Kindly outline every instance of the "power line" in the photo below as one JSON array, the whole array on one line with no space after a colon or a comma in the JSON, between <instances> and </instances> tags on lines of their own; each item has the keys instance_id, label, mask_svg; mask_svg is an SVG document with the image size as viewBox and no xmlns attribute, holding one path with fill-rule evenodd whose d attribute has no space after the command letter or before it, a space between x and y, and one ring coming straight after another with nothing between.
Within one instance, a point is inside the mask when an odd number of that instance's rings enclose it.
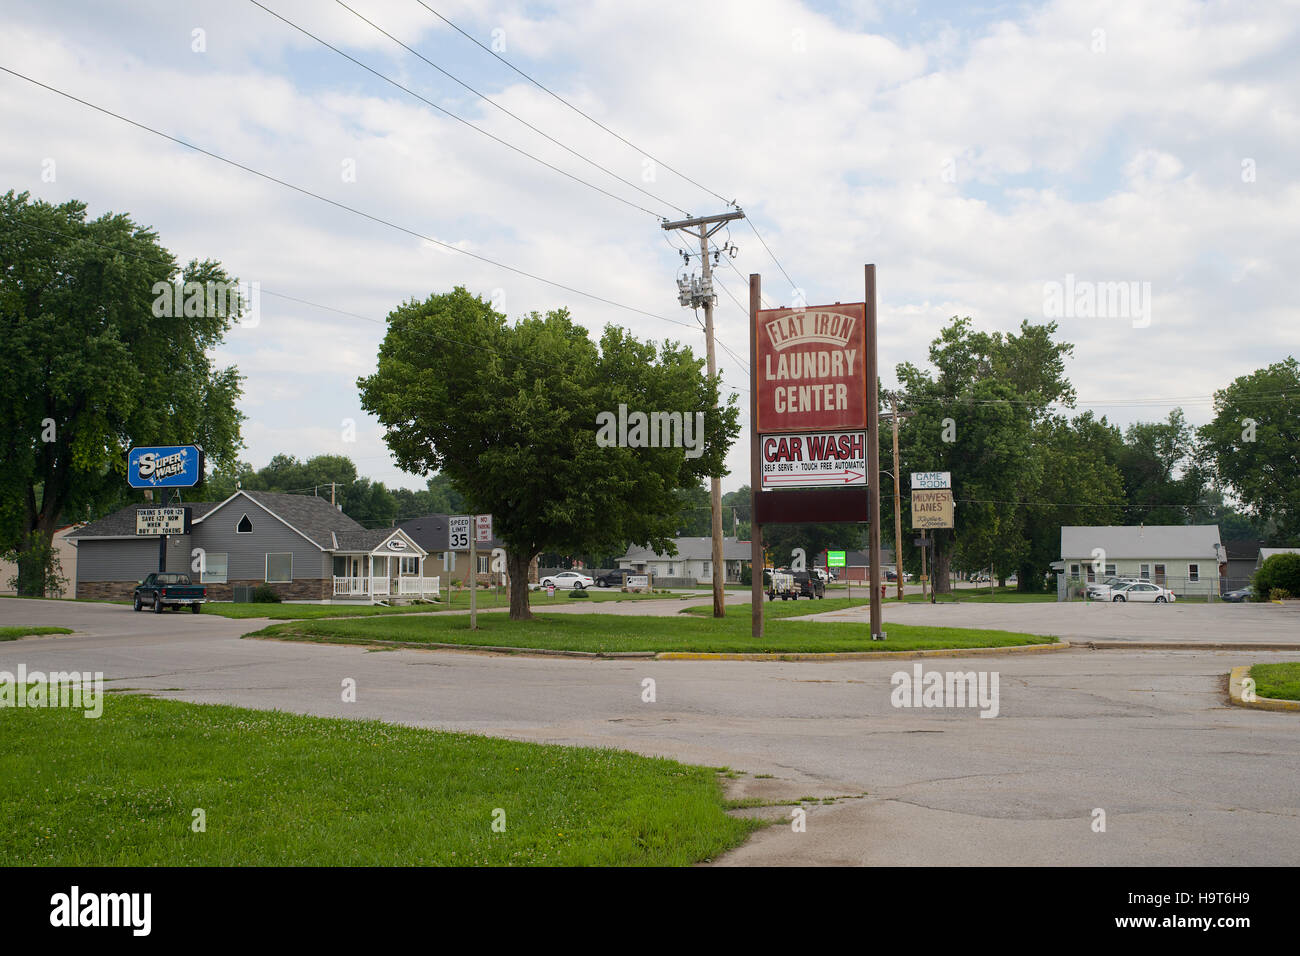
<instances>
[{"instance_id":1,"label":"power line","mask_svg":"<svg viewBox=\"0 0 1300 956\"><path fill-rule=\"evenodd\" d=\"M385 30L340 0L334 0L337 4L442 74L505 114L581 160L652 199L684 214L688 214L686 210L652 193L573 149L551 136L432 61Z\"/></svg>"},{"instance_id":2,"label":"power line","mask_svg":"<svg viewBox=\"0 0 1300 956\"><path fill-rule=\"evenodd\" d=\"M515 274L594 301L650 318L690 328L691 324L628 305L557 282L439 240L379 216L361 210L271 175L126 117L4 66L0 66L0 70L39 87L147 132L278 185L378 224L386 226L410 236Z\"/></svg>"},{"instance_id":3,"label":"power line","mask_svg":"<svg viewBox=\"0 0 1300 956\"><path fill-rule=\"evenodd\" d=\"M798 288L784 267L777 258L759 232L751 219L747 216L746 218L755 234L764 248L785 277L793 291L798 291Z\"/></svg>"},{"instance_id":4,"label":"power line","mask_svg":"<svg viewBox=\"0 0 1300 956\"><path fill-rule=\"evenodd\" d=\"M574 181L621 203L660 219L665 217L647 208L617 195L560 168L489 132L426 98L319 37L256 0L248 1L308 37L335 52L379 78L426 104L430 107L502 145Z\"/></svg>"},{"instance_id":5,"label":"power line","mask_svg":"<svg viewBox=\"0 0 1300 956\"><path fill-rule=\"evenodd\" d=\"M565 99L485 45L422 0L416 2L493 57L571 110L655 163L687 182L708 193L728 205L735 206L734 198L729 200L659 159L622 136Z\"/></svg>"}]
</instances>

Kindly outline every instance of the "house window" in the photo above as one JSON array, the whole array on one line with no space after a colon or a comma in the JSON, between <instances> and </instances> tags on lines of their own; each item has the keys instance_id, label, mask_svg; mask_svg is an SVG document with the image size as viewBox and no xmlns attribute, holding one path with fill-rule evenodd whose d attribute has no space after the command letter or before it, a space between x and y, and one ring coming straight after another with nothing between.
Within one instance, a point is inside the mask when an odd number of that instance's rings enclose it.
<instances>
[{"instance_id":1,"label":"house window","mask_svg":"<svg viewBox=\"0 0 1300 956\"><path fill-rule=\"evenodd\" d=\"M418 556L401 556L400 563L399 574L405 576L412 576L418 573Z\"/></svg>"},{"instance_id":2,"label":"house window","mask_svg":"<svg viewBox=\"0 0 1300 956\"><path fill-rule=\"evenodd\" d=\"M1080 566L1077 564L1070 564L1070 573L1072 578L1078 578L1080 571Z\"/></svg>"},{"instance_id":3,"label":"house window","mask_svg":"<svg viewBox=\"0 0 1300 956\"><path fill-rule=\"evenodd\" d=\"M477 555L478 573L485 574L490 572L490 555Z\"/></svg>"},{"instance_id":4,"label":"house window","mask_svg":"<svg viewBox=\"0 0 1300 956\"><path fill-rule=\"evenodd\" d=\"M1194 563L1188 565L1188 582L1195 582L1199 581L1199 565Z\"/></svg>"},{"instance_id":5,"label":"house window","mask_svg":"<svg viewBox=\"0 0 1300 956\"><path fill-rule=\"evenodd\" d=\"M1086 578L1087 582L1091 583L1095 582L1095 575L1094 564L1088 563L1086 566Z\"/></svg>"},{"instance_id":6,"label":"house window","mask_svg":"<svg viewBox=\"0 0 1300 956\"><path fill-rule=\"evenodd\" d=\"M292 581L292 553L266 553L266 570L265 581L269 583L286 583Z\"/></svg>"},{"instance_id":7,"label":"house window","mask_svg":"<svg viewBox=\"0 0 1300 956\"><path fill-rule=\"evenodd\" d=\"M710 577L712 573L711 568L711 561L703 561L703 576Z\"/></svg>"},{"instance_id":8,"label":"house window","mask_svg":"<svg viewBox=\"0 0 1300 956\"><path fill-rule=\"evenodd\" d=\"M1107 576L1115 576L1117 572L1115 564L1106 564L1105 567Z\"/></svg>"},{"instance_id":9,"label":"house window","mask_svg":"<svg viewBox=\"0 0 1300 956\"><path fill-rule=\"evenodd\" d=\"M253 529L252 523L246 513L239 522L236 529L237 533L244 534L252 533Z\"/></svg>"},{"instance_id":10,"label":"house window","mask_svg":"<svg viewBox=\"0 0 1300 956\"><path fill-rule=\"evenodd\" d=\"M201 578L201 583L226 583L228 570L228 553L221 553L205 552L203 556Z\"/></svg>"},{"instance_id":11,"label":"house window","mask_svg":"<svg viewBox=\"0 0 1300 956\"><path fill-rule=\"evenodd\" d=\"M332 572L335 577L348 577L348 558L343 556L333 556L333 568Z\"/></svg>"},{"instance_id":12,"label":"house window","mask_svg":"<svg viewBox=\"0 0 1300 956\"><path fill-rule=\"evenodd\" d=\"M1150 564L1144 564L1146 563L1140 565L1140 569L1139 576L1141 580L1150 580Z\"/></svg>"}]
</instances>

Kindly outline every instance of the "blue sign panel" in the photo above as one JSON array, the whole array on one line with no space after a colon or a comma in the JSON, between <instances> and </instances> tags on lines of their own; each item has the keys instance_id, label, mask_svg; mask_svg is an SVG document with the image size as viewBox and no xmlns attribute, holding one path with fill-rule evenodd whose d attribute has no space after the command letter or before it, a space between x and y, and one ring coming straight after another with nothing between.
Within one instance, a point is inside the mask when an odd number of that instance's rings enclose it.
<instances>
[{"instance_id":1,"label":"blue sign panel","mask_svg":"<svg viewBox=\"0 0 1300 956\"><path fill-rule=\"evenodd\" d=\"M132 448L128 454L127 468L129 485L134 488L161 488L190 487L199 483L203 474L203 453L197 446L191 445L176 446L159 446Z\"/></svg>"}]
</instances>

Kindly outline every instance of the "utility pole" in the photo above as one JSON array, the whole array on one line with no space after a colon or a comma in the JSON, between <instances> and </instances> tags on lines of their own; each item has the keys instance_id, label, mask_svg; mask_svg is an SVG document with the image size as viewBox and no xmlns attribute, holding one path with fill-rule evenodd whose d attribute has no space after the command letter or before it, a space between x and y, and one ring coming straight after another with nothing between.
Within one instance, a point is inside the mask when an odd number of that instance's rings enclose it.
<instances>
[{"instance_id":1,"label":"utility pole","mask_svg":"<svg viewBox=\"0 0 1300 956\"><path fill-rule=\"evenodd\" d=\"M875 268L874 264L866 264L864 268L866 339L865 369L867 378L867 447L869 540L870 612L870 636L872 640L885 640L886 636L883 627L881 594L880 539L879 449L878 444L879 408L877 346L877 294Z\"/></svg>"},{"instance_id":2,"label":"utility pole","mask_svg":"<svg viewBox=\"0 0 1300 956\"><path fill-rule=\"evenodd\" d=\"M661 223L664 230L680 230L698 238L700 243L701 277L697 283L689 279L679 279L679 300L683 306L694 308L703 307L705 315L704 331L706 339L707 367L710 378L716 376L716 361L713 324L713 309L715 297L712 288L712 266L708 244L709 238L730 221L744 218L744 213L738 207L734 212ZM712 586L715 619L725 616L725 596L724 592L725 568L722 544L721 486L720 476L711 476ZM715 392L715 409L718 396Z\"/></svg>"},{"instance_id":3,"label":"utility pole","mask_svg":"<svg viewBox=\"0 0 1300 956\"><path fill-rule=\"evenodd\" d=\"M335 482L330 482L331 490L331 506L335 508Z\"/></svg>"},{"instance_id":4,"label":"utility pole","mask_svg":"<svg viewBox=\"0 0 1300 956\"><path fill-rule=\"evenodd\" d=\"M891 409L894 490L895 558L897 600L904 601L904 581L901 560L902 543L901 538L901 469L899 454L898 422L900 415L898 408L898 394L892 391L889 395ZM902 417L914 417L915 412L902 413Z\"/></svg>"}]
</instances>

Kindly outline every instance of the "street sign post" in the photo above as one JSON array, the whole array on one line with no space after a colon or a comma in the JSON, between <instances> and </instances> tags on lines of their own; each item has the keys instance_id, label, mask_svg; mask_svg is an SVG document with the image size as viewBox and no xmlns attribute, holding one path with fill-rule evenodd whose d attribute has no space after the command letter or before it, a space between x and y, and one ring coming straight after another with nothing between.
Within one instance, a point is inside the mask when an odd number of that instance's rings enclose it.
<instances>
[{"instance_id":1,"label":"street sign post","mask_svg":"<svg viewBox=\"0 0 1300 956\"><path fill-rule=\"evenodd\" d=\"M159 512L168 512L171 489L193 487L204 479L204 452L197 445L177 445L173 446L143 446L130 449L127 456L127 476L129 486L136 489L159 490L161 496ZM185 531L160 530L151 532L140 530L139 516L137 516L137 534L146 535L155 533L159 535L159 572L165 572L167 559L167 535L188 532L189 517L183 518ZM174 526L173 522L163 521L160 527L169 528Z\"/></svg>"},{"instance_id":2,"label":"street sign post","mask_svg":"<svg viewBox=\"0 0 1300 956\"><path fill-rule=\"evenodd\" d=\"M471 515L459 515L449 517L449 550L455 551L468 549L470 543Z\"/></svg>"},{"instance_id":3,"label":"street sign post","mask_svg":"<svg viewBox=\"0 0 1300 956\"><path fill-rule=\"evenodd\" d=\"M773 523L870 522L871 639L884 639L878 586L880 574L878 408L875 266L865 266L863 302L763 310L760 276L750 275L750 377L752 634L762 637L762 525Z\"/></svg>"},{"instance_id":4,"label":"street sign post","mask_svg":"<svg viewBox=\"0 0 1300 956\"><path fill-rule=\"evenodd\" d=\"M475 528L475 541L478 543L487 543L491 541L493 537L493 522L492 515L487 514L485 515L476 515L474 520Z\"/></svg>"}]
</instances>

